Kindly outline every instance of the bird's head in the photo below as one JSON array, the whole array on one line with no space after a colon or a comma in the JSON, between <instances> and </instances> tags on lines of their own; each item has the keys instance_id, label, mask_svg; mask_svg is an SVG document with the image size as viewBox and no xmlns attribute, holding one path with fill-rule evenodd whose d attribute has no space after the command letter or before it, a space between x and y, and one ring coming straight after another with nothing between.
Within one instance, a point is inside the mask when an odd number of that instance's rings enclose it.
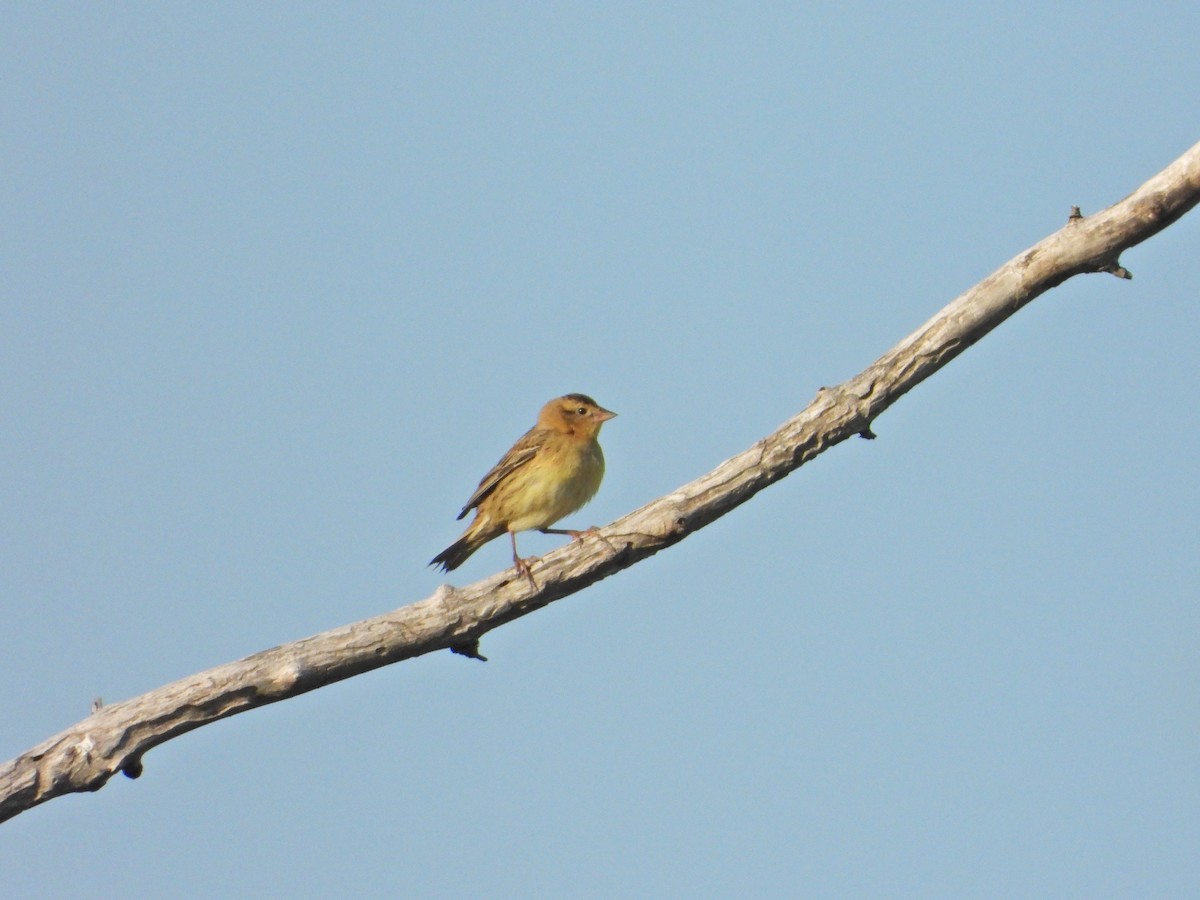
<instances>
[{"instance_id":1,"label":"bird's head","mask_svg":"<svg viewBox=\"0 0 1200 900\"><path fill-rule=\"evenodd\" d=\"M601 407L589 396L578 393L571 393L550 401L541 410L538 420L539 427L583 437L592 438L597 436L604 422L615 417L615 413Z\"/></svg>"}]
</instances>

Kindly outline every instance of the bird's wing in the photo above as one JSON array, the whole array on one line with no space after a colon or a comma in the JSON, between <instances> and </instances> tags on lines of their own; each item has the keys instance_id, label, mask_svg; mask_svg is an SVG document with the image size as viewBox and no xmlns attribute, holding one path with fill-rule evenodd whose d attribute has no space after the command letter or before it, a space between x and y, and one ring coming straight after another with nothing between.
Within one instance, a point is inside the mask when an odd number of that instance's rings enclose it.
<instances>
[{"instance_id":1,"label":"bird's wing","mask_svg":"<svg viewBox=\"0 0 1200 900\"><path fill-rule=\"evenodd\" d=\"M471 509L475 508L494 491L499 484L514 471L527 463L536 456L543 442L535 428L523 436L483 478L456 518L463 519Z\"/></svg>"}]
</instances>

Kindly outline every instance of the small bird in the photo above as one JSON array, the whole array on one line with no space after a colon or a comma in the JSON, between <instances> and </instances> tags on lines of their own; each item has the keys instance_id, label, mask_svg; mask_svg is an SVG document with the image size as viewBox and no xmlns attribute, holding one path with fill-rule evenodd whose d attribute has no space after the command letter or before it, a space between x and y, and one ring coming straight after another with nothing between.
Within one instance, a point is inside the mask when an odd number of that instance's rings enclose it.
<instances>
[{"instance_id":1,"label":"small bird","mask_svg":"<svg viewBox=\"0 0 1200 900\"><path fill-rule=\"evenodd\" d=\"M482 480L456 518L462 520L471 509L477 509L476 516L461 537L429 562L447 572L460 566L479 547L507 531L511 537L514 567L536 587L530 572L530 562L537 558L522 559L517 552L515 532L535 529L548 534L566 534L577 540L588 532L549 528L557 521L583 507L597 492L605 471L604 456L597 439L603 423L617 416L584 394L573 393L551 400L541 408L536 425L520 438Z\"/></svg>"}]
</instances>

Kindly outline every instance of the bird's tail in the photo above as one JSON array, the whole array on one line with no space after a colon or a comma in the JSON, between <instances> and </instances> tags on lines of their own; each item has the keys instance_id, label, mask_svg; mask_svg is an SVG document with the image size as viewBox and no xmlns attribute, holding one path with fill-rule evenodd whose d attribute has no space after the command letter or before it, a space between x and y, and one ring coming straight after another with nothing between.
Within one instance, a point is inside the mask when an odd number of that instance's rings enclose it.
<instances>
[{"instance_id":1,"label":"bird's tail","mask_svg":"<svg viewBox=\"0 0 1200 900\"><path fill-rule=\"evenodd\" d=\"M442 571L448 572L458 567L481 546L491 540L504 530L490 532L483 530L478 530L472 525L452 544L432 559L428 565L440 567Z\"/></svg>"}]
</instances>

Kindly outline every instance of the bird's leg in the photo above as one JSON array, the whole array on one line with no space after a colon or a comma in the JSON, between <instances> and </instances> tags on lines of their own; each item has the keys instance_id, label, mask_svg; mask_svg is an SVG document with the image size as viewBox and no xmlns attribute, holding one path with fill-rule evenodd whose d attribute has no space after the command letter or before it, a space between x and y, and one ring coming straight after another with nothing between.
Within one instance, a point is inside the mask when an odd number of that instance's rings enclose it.
<instances>
[{"instance_id":1,"label":"bird's leg","mask_svg":"<svg viewBox=\"0 0 1200 900\"><path fill-rule=\"evenodd\" d=\"M569 535L573 541L581 541L587 536L597 536L611 551L616 552L616 548L601 534L598 527L593 525L584 530L561 529L545 528L539 530L543 533L546 534Z\"/></svg>"},{"instance_id":2,"label":"bird's leg","mask_svg":"<svg viewBox=\"0 0 1200 900\"><path fill-rule=\"evenodd\" d=\"M509 531L513 550L513 560L516 571L527 579L534 590L538 590L538 586L531 573L530 567L530 563L537 561L539 557L533 556L523 560L519 555L516 544L515 531Z\"/></svg>"}]
</instances>

